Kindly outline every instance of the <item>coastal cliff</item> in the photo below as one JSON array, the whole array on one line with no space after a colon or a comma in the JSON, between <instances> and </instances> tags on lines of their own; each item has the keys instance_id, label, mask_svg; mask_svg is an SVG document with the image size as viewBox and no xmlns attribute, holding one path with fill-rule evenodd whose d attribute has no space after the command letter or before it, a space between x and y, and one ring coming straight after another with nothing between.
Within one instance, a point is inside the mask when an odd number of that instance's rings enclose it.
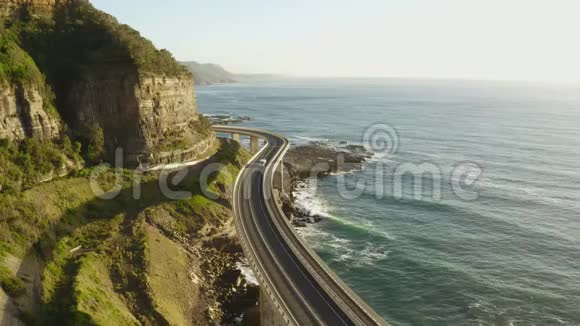
<instances>
[{"instance_id":1,"label":"coastal cliff","mask_svg":"<svg viewBox=\"0 0 580 326\"><path fill-rule=\"evenodd\" d=\"M114 162L117 148L122 150L125 167L134 167L141 163L153 165L173 160L186 161L200 159L215 143L215 137L208 124L197 112L193 87L194 83L192 74L177 62L168 51L156 49L152 43L130 27L120 23L113 17L94 8L87 0L52 1L46 0L0 0L1 14L6 31L23 50L45 79L49 89L54 92L54 99L35 96L36 102L53 101L68 130L69 136L83 144L83 152L90 162L97 163L101 160ZM33 113L32 126L25 126L8 139L22 139L22 135L33 136L27 129L41 130L43 139L54 137L61 128L53 121L38 114ZM5 119L6 123L0 126L0 136L13 133L14 119ZM18 85L12 81L10 85L1 85L4 94L12 88L18 91ZM15 99L13 108L27 108ZM5 114L14 117L13 112L6 110Z\"/></svg>"},{"instance_id":2,"label":"coastal cliff","mask_svg":"<svg viewBox=\"0 0 580 326\"><path fill-rule=\"evenodd\" d=\"M59 135L60 129L60 121L48 112L45 111L44 99L37 85L28 85L21 83L12 84L6 81L0 81L0 139L23 140L28 137L32 137L45 140L49 140L54 138Z\"/></svg>"},{"instance_id":3,"label":"coastal cliff","mask_svg":"<svg viewBox=\"0 0 580 326\"><path fill-rule=\"evenodd\" d=\"M149 165L199 159L216 141L209 125L198 116L193 89L193 80L188 75L172 77L152 74L148 75L120 70L111 70L97 75L92 74L83 76L81 80L70 88L65 107L72 111L68 120L71 127L81 138L93 125L102 129L104 141L104 156L109 161L113 161L116 148L123 148L127 166L134 166L139 163L145 163Z\"/></svg>"},{"instance_id":4,"label":"coastal cliff","mask_svg":"<svg viewBox=\"0 0 580 326\"><path fill-rule=\"evenodd\" d=\"M27 7L34 12L38 12L45 13L53 10L57 4L67 2L64 0L0 0L0 18L5 17L9 17L13 15L18 11L22 10L23 6Z\"/></svg>"},{"instance_id":5,"label":"coastal cliff","mask_svg":"<svg viewBox=\"0 0 580 326\"><path fill-rule=\"evenodd\" d=\"M54 177L63 175L82 164L82 160L78 154L79 150L78 146L74 145L64 132L60 116L54 105L54 94L33 59L20 46L17 38L12 32L0 29L0 193L6 191L18 191Z\"/></svg>"},{"instance_id":6,"label":"coastal cliff","mask_svg":"<svg viewBox=\"0 0 580 326\"><path fill-rule=\"evenodd\" d=\"M0 324L144 325L202 325L232 323L246 307L256 306L257 292L247 287L236 264L244 259L234 231L230 198L233 184L229 176L236 175L250 156L236 143L217 140L209 122L197 112L193 75L165 50L160 50L136 31L83 0L0 0ZM129 168L184 161L202 161L188 169L188 177L174 186L192 195L186 199L170 201L161 185L165 171L130 172ZM212 162L223 167L208 180L210 190L220 198L213 200L205 197L199 184L201 169ZM95 174L99 184L110 189L113 179L121 185L120 193L109 201L96 196L93 184ZM118 148L122 150L123 171L120 177L106 163L115 163Z\"/></svg>"},{"instance_id":7,"label":"coastal cliff","mask_svg":"<svg viewBox=\"0 0 580 326\"><path fill-rule=\"evenodd\" d=\"M0 31L0 139L7 139L13 141L21 141L28 137L32 137L44 140L50 140L58 136L61 128L58 114L53 106L50 89L45 83L43 76L30 56L19 47L13 36L8 33Z\"/></svg>"}]
</instances>

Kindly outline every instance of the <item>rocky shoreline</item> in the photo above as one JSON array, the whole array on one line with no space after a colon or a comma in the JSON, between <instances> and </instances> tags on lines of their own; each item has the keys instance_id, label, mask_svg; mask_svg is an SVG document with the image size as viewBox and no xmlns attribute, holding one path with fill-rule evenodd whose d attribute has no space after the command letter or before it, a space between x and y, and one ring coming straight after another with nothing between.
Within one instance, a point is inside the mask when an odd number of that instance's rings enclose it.
<instances>
[{"instance_id":1,"label":"rocky shoreline","mask_svg":"<svg viewBox=\"0 0 580 326\"><path fill-rule=\"evenodd\" d=\"M250 117L246 116L241 116L226 114L204 114L204 118L205 117L209 120L212 125L226 125L240 123L246 121L250 121L251 119Z\"/></svg>"},{"instance_id":2,"label":"rocky shoreline","mask_svg":"<svg viewBox=\"0 0 580 326\"><path fill-rule=\"evenodd\" d=\"M284 194L282 200L284 212L295 227L305 227L309 224L320 222L323 217L316 213L305 209L306 205L299 205L295 193L307 187L308 181L313 178L322 178L339 173L346 173L364 168L365 163L373 156L373 153L361 145L350 144L344 141L334 144L319 142L311 142L307 144L293 147L289 150L284 159L284 179L291 181L284 184Z\"/></svg>"},{"instance_id":3,"label":"rocky shoreline","mask_svg":"<svg viewBox=\"0 0 580 326\"><path fill-rule=\"evenodd\" d=\"M284 213L295 227L305 227L310 224L319 222L324 218L306 209L297 201L296 193L305 187L310 178L323 178L336 173L346 173L364 168L364 164L374 155L363 146L341 142L335 145L318 142L310 142L310 143L293 147L287 153L284 160L284 180L289 180L284 183L284 191L281 199ZM231 259L227 265L231 267L228 272L223 273L218 282L214 284L215 288L220 290L223 294L222 299L217 301L222 302L221 310L223 315L221 320L233 324L255 325L259 323L259 310L256 304L259 297L259 285L251 281L253 274L239 255L232 255L239 259L234 269ZM237 245L237 253L241 253Z\"/></svg>"}]
</instances>

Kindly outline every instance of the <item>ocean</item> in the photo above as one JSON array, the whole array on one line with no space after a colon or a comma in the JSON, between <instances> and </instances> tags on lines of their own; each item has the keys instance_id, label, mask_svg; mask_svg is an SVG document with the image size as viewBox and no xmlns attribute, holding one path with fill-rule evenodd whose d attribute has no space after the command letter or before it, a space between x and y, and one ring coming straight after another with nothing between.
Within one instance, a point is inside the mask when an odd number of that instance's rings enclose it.
<instances>
[{"instance_id":1,"label":"ocean","mask_svg":"<svg viewBox=\"0 0 580 326\"><path fill-rule=\"evenodd\" d=\"M509 82L443 80L367 79L282 79L259 82L198 87L196 91L199 109L203 114L222 114L251 117L240 124L284 133L294 145L317 141L339 147L342 142L364 145L375 153L363 169L321 179L317 185L307 185L297 193L300 204L323 217L322 221L299 231L310 245L346 283L392 325L580 325L580 85Z\"/></svg>"}]
</instances>

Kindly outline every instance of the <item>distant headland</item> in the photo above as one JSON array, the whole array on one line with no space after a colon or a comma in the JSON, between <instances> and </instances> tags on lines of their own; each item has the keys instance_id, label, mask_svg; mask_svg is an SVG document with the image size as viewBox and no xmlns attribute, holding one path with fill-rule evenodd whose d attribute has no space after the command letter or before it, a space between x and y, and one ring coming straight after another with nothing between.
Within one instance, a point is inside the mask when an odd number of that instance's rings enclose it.
<instances>
[{"instance_id":1,"label":"distant headland","mask_svg":"<svg viewBox=\"0 0 580 326\"><path fill-rule=\"evenodd\" d=\"M222 84L244 82L273 79L282 76L271 74L239 74L233 73L227 70L220 65L212 63L199 63L195 61L185 61L180 63L184 65L193 73L195 85L205 85Z\"/></svg>"}]
</instances>

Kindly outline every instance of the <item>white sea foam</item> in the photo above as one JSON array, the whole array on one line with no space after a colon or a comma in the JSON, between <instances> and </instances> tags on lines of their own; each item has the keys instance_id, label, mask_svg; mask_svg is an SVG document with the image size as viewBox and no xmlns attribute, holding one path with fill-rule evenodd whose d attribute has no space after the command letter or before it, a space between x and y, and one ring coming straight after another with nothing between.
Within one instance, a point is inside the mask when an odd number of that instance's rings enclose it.
<instances>
[{"instance_id":1,"label":"white sea foam","mask_svg":"<svg viewBox=\"0 0 580 326\"><path fill-rule=\"evenodd\" d=\"M336 222L345 226L375 235L383 237L388 240L395 241L397 238L387 232L382 230L370 221L366 220L359 220L355 221L340 217L331 214L327 214L323 216Z\"/></svg>"},{"instance_id":2,"label":"white sea foam","mask_svg":"<svg viewBox=\"0 0 580 326\"><path fill-rule=\"evenodd\" d=\"M329 175L334 176L346 175L351 174L356 171L359 171L363 169L363 167L360 168L362 169L357 169L345 171L338 171L329 173Z\"/></svg>"},{"instance_id":3,"label":"white sea foam","mask_svg":"<svg viewBox=\"0 0 580 326\"><path fill-rule=\"evenodd\" d=\"M391 158L393 158L395 154L386 152L373 152L373 156L369 158L367 162L370 163L391 163L396 161Z\"/></svg>"},{"instance_id":4,"label":"white sea foam","mask_svg":"<svg viewBox=\"0 0 580 326\"><path fill-rule=\"evenodd\" d=\"M346 246L342 245L336 249L334 261L341 262L348 266L356 267L373 266L379 262L387 259L391 251L386 248L386 246L367 243L365 247L361 250L352 246ZM330 242L329 247L334 247Z\"/></svg>"},{"instance_id":5,"label":"white sea foam","mask_svg":"<svg viewBox=\"0 0 580 326\"><path fill-rule=\"evenodd\" d=\"M320 138L304 136L294 136L290 139L294 142L301 145L310 143L314 142L317 143L326 143L324 144L331 142L331 140L327 138Z\"/></svg>"},{"instance_id":6,"label":"white sea foam","mask_svg":"<svg viewBox=\"0 0 580 326\"><path fill-rule=\"evenodd\" d=\"M480 302L474 302L476 303L472 303L468 305L469 310L470 309L478 308L482 305L481 304Z\"/></svg>"},{"instance_id":7,"label":"white sea foam","mask_svg":"<svg viewBox=\"0 0 580 326\"><path fill-rule=\"evenodd\" d=\"M306 240L313 249L331 252L334 257L333 260L339 262L344 262L352 266L362 266L367 265L371 266L382 260L387 259L390 251L385 244L379 244L368 242L363 242L346 239L326 231L318 224L310 224L302 228L297 228L297 232ZM299 208L307 212L311 215L317 215L329 220L347 227L378 235L390 240L395 240L395 238L386 232L377 230L376 226L369 221L360 220L356 222L335 216L329 212L329 205L327 201L316 194L315 190L306 183L301 185L295 193Z\"/></svg>"},{"instance_id":8,"label":"white sea foam","mask_svg":"<svg viewBox=\"0 0 580 326\"><path fill-rule=\"evenodd\" d=\"M483 189L487 188L505 191L507 193L511 196L524 199L531 199L548 204L562 204L570 200L563 198L557 198L547 190L535 187L502 183L499 182L490 178L480 178L477 182L477 186ZM576 199L570 198L574 201Z\"/></svg>"},{"instance_id":9,"label":"white sea foam","mask_svg":"<svg viewBox=\"0 0 580 326\"><path fill-rule=\"evenodd\" d=\"M257 285L255 286L259 285L258 281L252 269L246 264L242 262L237 262L236 264L236 268L238 268L241 272L244 278L248 284Z\"/></svg>"},{"instance_id":10,"label":"white sea foam","mask_svg":"<svg viewBox=\"0 0 580 326\"><path fill-rule=\"evenodd\" d=\"M382 260L386 259L391 252L392 251L388 250L383 246L379 246L368 243L367 246L361 253L363 257L365 257L374 262L375 261Z\"/></svg>"},{"instance_id":11,"label":"white sea foam","mask_svg":"<svg viewBox=\"0 0 580 326\"><path fill-rule=\"evenodd\" d=\"M380 236L392 241L397 240L394 236L383 230L382 230L370 221L360 219L355 221L334 215L330 213L330 206L328 202L317 193L317 189L314 187L307 181L299 184L297 190L293 193L296 200L295 204L297 208L312 216L316 215L333 221L342 225L378 236Z\"/></svg>"},{"instance_id":12,"label":"white sea foam","mask_svg":"<svg viewBox=\"0 0 580 326\"><path fill-rule=\"evenodd\" d=\"M303 182L298 185L298 189L294 192L295 202L296 207L303 211L312 216L317 215L323 217L327 217L331 215L328 212L328 203L323 199L317 195L317 191L316 187L311 186L309 182Z\"/></svg>"}]
</instances>

